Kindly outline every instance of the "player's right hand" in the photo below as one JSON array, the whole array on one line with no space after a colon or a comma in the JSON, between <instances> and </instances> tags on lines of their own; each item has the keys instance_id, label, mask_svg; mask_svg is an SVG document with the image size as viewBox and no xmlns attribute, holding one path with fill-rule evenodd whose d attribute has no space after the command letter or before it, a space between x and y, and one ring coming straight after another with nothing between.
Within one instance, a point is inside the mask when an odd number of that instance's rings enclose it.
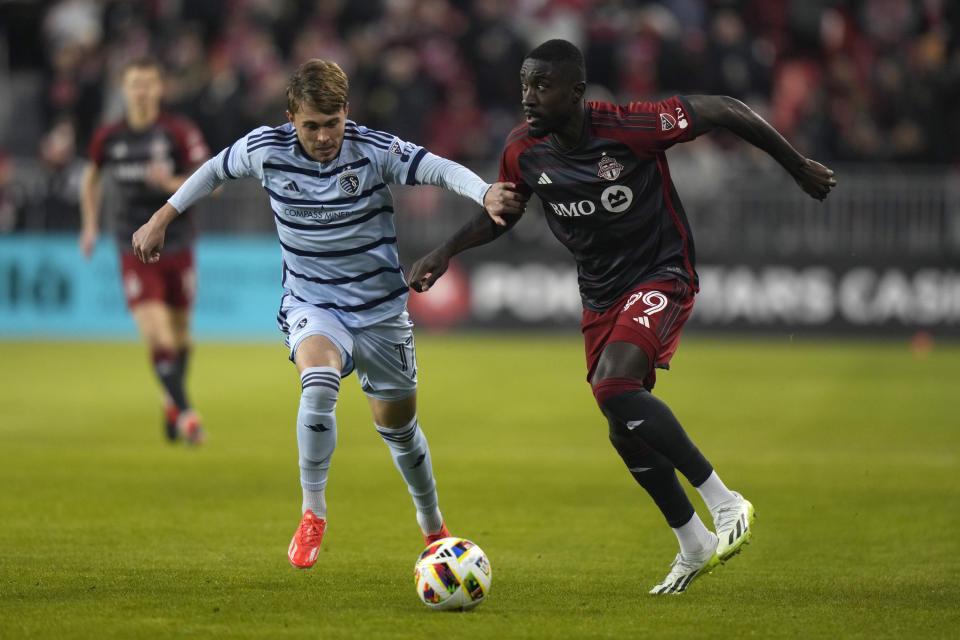
<instances>
[{"instance_id":1,"label":"player's right hand","mask_svg":"<svg viewBox=\"0 0 960 640\"><path fill-rule=\"evenodd\" d=\"M450 256L440 248L438 248L416 261L410 271L407 279L411 288L418 292L426 292L445 272L449 266Z\"/></svg>"},{"instance_id":2,"label":"player's right hand","mask_svg":"<svg viewBox=\"0 0 960 640\"><path fill-rule=\"evenodd\" d=\"M496 182L488 189L483 198L483 205L488 214L497 225L503 227L508 226L508 221L502 216L518 216L524 213L529 196L522 193L518 190L516 184L511 182Z\"/></svg>"},{"instance_id":3,"label":"player's right hand","mask_svg":"<svg viewBox=\"0 0 960 640\"><path fill-rule=\"evenodd\" d=\"M136 257L143 262L149 264L155 263L159 260L160 254L160 250L163 246L165 234L165 228L157 228L152 219L136 230L132 237L132 243L133 251Z\"/></svg>"}]
</instances>

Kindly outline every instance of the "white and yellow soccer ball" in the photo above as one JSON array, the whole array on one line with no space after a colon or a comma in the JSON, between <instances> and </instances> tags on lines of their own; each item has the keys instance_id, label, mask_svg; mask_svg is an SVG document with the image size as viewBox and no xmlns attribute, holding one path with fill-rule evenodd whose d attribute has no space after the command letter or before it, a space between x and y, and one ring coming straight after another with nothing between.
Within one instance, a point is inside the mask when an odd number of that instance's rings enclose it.
<instances>
[{"instance_id":1,"label":"white and yellow soccer ball","mask_svg":"<svg viewBox=\"0 0 960 640\"><path fill-rule=\"evenodd\" d=\"M447 537L430 544L421 554L415 566L415 582L418 596L425 605L434 610L468 610L474 608L486 598L491 588L492 569L487 557L480 547L469 540L457 537Z\"/></svg>"}]
</instances>

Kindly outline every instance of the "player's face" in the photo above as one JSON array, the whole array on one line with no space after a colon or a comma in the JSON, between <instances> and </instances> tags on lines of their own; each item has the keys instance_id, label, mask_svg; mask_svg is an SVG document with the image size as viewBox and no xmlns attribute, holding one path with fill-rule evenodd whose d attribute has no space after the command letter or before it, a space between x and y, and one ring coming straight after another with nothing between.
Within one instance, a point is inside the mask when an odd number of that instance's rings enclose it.
<instances>
[{"instance_id":1,"label":"player's face","mask_svg":"<svg viewBox=\"0 0 960 640\"><path fill-rule=\"evenodd\" d=\"M324 113L319 111L307 104L303 104L296 114L287 111L288 120L295 126L300 143L306 151L313 159L325 164L330 162L337 157L343 142L348 111L348 104L335 113Z\"/></svg>"},{"instance_id":2,"label":"player's face","mask_svg":"<svg viewBox=\"0 0 960 640\"><path fill-rule=\"evenodd\" d=\"M124 96L129 109L140 111L150 111L158 108L162 97L163 87L162 79L158 70L152 67L131 67L124 74L122 87Z\"/></svg>"},{"instance_id":3,"label":"player's face","mask_svg":"<svg viewBox=\"0 0 960 640\"><path fill-rule=\"evenodd\" d=\"M539 137L560 131L580 106L582 95L582 82L577 82L570 73L564 73L563 67L554 63L528 58L522 64L521 73L522 108L532 136Z\"/></svg>"}]
</instances>

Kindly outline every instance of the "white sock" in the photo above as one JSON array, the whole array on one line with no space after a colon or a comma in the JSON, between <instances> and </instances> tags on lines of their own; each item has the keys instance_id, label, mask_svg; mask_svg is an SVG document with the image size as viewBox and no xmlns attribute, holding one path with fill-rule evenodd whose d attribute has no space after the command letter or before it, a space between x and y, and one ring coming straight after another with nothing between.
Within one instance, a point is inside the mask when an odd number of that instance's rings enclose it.
<instances>
[{"instance_id":1,"label":"white sock","mask_svg":"<svg viewBox=\"0 0 960 640\"><path fill-rule=\"evenodd\" d=\"M438 506L438 500L428 444L415 416L405 425L398 428L388 428L376 424L376 429L389 448L395 465L406 483L417 511L417 520L425 534L439 531L442 525L442 519Z\"/></svg>"},{"instance_id":2,"label":"white sock","mask_svg":"<svg viewBox=\"0 0 960 640\"><path fill-rule=\"evenodd\" d=\"M309 509L319 517L326 517L325 491L332 455L336 447L337 429L335 413L340 381L339 371L331 367L312 367L304 370L301 375L302 389L297 420L297 436L301 486L303 490L303 510Z\"/></svg>"},{"instance_id":3,"label":"white sock","mask_svg":"<svg viewBox=\"0 0 960 640\"><path fill-rule=\"evenodd\" d=\"M303 489L302 513L304 513L308 510L312 511L314 515L320 518L326 518L326 512L327 508L325 498L325 489L315 491Z\"/></svg>"},{"instance_id":4,"label":"white sock","mask_svg":"<svg viewBox=\"0 0 960 640\"><path fill-rule=\"evenodd\" d=\"M722 504L735 499L736 497L723 483L715 471L713 471L706 481L696 488L700 494L711 513L715 513L718 507Z\"/></svg>"},{"instance_id":5,"label":"white sock","mask_svg":"<svg viewBox=\"0 0 960 640\"><path fill-rule=\"evenodd\" d=\"M680 545L681 552L685 557L702 558L708 551L712 554L716 546L716 538L704 525L696 512L692 518L685 524L680 527L672 529L676 536Z\"/></svg>"},{"instance_id":6,"label":"white sock","mask_svg":"<svg viewBox=\"0 0 960 640\"><path fill-rule=\"evenodd\" d=\"M417 511L416 517L419 525L424 534L430 534L439 532L443 525L443 520L441 512L438 508L434 508L432 511L426 512Z\"/></svg>"}]
</instances>

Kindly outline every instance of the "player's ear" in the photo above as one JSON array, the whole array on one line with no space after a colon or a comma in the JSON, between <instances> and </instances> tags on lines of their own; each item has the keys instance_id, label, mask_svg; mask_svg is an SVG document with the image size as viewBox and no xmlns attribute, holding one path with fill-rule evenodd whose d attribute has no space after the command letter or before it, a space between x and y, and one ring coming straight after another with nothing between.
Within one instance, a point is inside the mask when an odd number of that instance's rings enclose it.
<instances>
[{"instance_id":1,"label":"player's ear","mask_svg":"<svg viewBox=\"0 0 960 640\"><path fill-rule=\"evenodd\" d=\"M349 102L346 102L343 109L344 111L344 117L345 119L349 117Z\"/></svg>"},{"instance_id":2,"label":"player's ear","mask_svg":"<svg viewBox=\"0 0 960 640\"><path fill-rule=\"evenodd\" d=\"M575 102L579 102L584 97L586 85L584 81L578 81L573 87L572 91L573 97Z\"/></svg>"},{"instance_id":3,"label":"player's ear","mask_svg":"<svg viewBox=\"0 0 960 640\"><path fill-rule=\"evenodd\" d=\"M286 115L288 119L289 122L295 126L296 126L294 114L288 109L287 111L286 109Z\"/></svg>"}]
</instances>

